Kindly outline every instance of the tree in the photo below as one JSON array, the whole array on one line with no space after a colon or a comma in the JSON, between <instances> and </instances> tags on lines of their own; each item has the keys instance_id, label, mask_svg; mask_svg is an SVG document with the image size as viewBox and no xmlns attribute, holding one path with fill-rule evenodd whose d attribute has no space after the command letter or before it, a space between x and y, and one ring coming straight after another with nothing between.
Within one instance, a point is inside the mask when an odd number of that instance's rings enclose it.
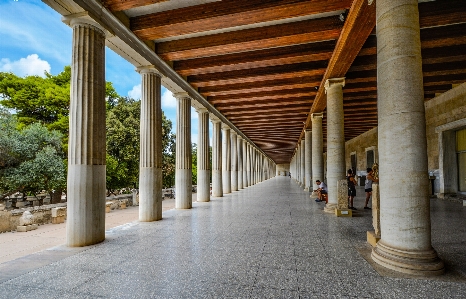
<instances>
[{"instance_id":1,"label":"tree","mask_svg":"<svg viewBox=\"0 0 466 299\"><path fill-rule=\"evenodd\" d=\"M109 109L107 116L107 189L112 190L128 187L135 188L138 186L139 175L140 131L140 102L130 98L120 98L113 107ZM175 167L174 160L174 134L171 133L172 125L171 121L162 113L162 141L163 157L162 162L163 182L163 186L170 186L174 184L174 171Z\"/></svg>"},{"instance_id":2,"label":"tree","mask_svg":"<svg viewBox=\"0 0 466 299\"><path fill-rule=\"evenodd\" d=\"M193 185L197 185L197 145L196 143L192 143L192 183Z\"/></svg>"},{"instance_id":3,"label":"tree","mask_svg":"<svg viewBox=\"0 0 466 299\"><path fill-rule=\"evenodd\" d=\"M62 133L62 143L65 154L66 153L68 138L68 123L70 96L70 88L71 70L70 66L66 66L62 72L54 76L46 72L44 78L37 76L27 76L23 78L17 76L11 73L0 72L0 91L1 97L0 104L8 108L15 109L18 125L21 128L36 122L40 122L51 130L56 130Z\"/></svg>"},{"instance_id":4,"label":"tree","mask_svg":"<svg viewBox=\"0 0 466 299\"><path fill-rule=\"evenodd\" d=\"M55 130L50 131L45 127L39 123L35 123L22 128L18 128L16 117L0 107L0 130L3 132L0 135L0 199L16 192L26 192L37 193L44 190L52 194L54 190L59 190L65 186L66 182L66 168L62 158L63 156L61 145L61 133Z\"/></svg>"}]
</instances>

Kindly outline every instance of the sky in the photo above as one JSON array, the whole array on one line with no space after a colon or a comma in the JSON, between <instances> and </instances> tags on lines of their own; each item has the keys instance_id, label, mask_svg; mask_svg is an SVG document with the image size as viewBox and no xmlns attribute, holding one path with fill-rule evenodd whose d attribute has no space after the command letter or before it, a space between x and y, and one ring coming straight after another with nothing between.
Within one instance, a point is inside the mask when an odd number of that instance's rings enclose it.
<instances>
[{"instance_id":1,"label":"sky","mask_svg":"<svg viewBox=\"0 0 466 299\"><path fill-rule=\"evenodd\" d=\"M72 38L72 29L61 21L61 15L39 0L0 0L0 72L11 72L19 76L34 75L44 76L44 70L54 75L61 72L65 66L71 64ZM141 79L134 66L106 47L106 80L112 82L117 92L122 96L129 96L135 99L139 99L141 95ZM171 92L162 87L162 109L167 117L173 122L173 132L176 133L176 101ZM198 128L198 115L192 108L192 142L197 144Z\"/></svg>"}]
</instances>

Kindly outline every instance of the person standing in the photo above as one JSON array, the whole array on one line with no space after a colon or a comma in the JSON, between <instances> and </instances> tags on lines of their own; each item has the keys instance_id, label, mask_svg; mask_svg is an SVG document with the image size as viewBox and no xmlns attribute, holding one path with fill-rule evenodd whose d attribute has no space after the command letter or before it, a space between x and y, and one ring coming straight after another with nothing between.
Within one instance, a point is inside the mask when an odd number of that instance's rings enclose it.
<instances>
[{"instance_id":1,"label":"person standing","mask_svg":"<svg viewBox=\"0 0 466 299\"><path fill-rule=\"evenodd\" d=\"M353 202L355 195L356 197L356 189L355 187L357 183L354 177L354 175L352 169L348 169L346 179L347 179L348 187L348 201L349 209L354 210L358 210L353 206Z\"/></svg>"},{"instance_id":2,"label":"person standing","mask_svg":"<svg viewBox=\"0 0 466 299\"><path fill-rule=\"evenodd\" d=\"M374 182L378 182L378 179L375 179L373 176L373 172L372 168L367 168L367 174L365 182L365 187L366 197L365 202L364 209L370 209L372 208L368 207L369 199L371 198L372 194L372 183Z\"/></svg>"}]
</instances>

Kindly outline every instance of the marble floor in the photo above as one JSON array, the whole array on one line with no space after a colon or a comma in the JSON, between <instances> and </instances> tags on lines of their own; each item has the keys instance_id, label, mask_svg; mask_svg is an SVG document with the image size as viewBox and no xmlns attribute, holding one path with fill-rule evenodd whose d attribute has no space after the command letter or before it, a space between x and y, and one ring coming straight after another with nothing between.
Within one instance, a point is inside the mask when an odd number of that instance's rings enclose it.
<instances>
[{"instance_id":1,"label":"marble floor","mask_svg":"<svg viewBox=\"0 0 466 299\"><path fill-rule=\"evenodd\" d=\"M370 263L370 247L366 242L366 231L371 229L371 210L362 210L364 193L360 187L354 204L357 209L352 218L340 218L323 212L323 203L317 203L292 180L286 177L277 177L220 198L214 198L208 203L194 203L191 210L171 210L163 212L163 220L150 223L133 222L108 230L104 243L83 248L55 247L0 265L0 298L271 298L466 298L466 208L457 202L431 199L432 244L446 264L447 272L443 276L429 279L398 276Z\"/></svg>"}]
</instances>

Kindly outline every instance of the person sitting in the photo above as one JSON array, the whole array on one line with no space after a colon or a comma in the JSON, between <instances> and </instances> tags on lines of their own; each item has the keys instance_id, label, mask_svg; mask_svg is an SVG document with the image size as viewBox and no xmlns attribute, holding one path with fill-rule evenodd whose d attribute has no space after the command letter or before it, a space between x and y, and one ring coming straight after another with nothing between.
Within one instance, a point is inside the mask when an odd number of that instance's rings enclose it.
<instances>
[{"instance_id":1,"label":"person sitting","mask_svg":"<svg viewBox=\"0 0 466 299\"><path fill-rule=\"evenodd\" d=\"M314 201L319 202L325 201L327 204L327 194L328 190L326 185L325 183L320 181L321 180L316 180L316 183L318 187L319 188L313 191L318 193L318 198Z\"/></svg>"}]
</instances>

